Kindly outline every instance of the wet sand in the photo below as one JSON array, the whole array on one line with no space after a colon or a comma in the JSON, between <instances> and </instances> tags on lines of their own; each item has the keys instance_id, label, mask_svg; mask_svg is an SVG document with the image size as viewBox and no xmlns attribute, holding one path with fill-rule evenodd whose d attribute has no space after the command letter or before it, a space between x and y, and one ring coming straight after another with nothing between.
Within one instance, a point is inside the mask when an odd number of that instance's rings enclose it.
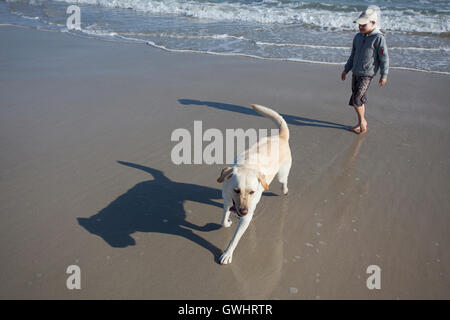
<instances>
[{"instance_id":1,"label":"wet sand","mask_svg":"<svg viewBox=\"0 0 450 320\"><path fill-rule=\"evenodd\" d=\"M1 280L0 299L417 299L450 299L450 148L449 76L391 69L386 88L379 88L376 80L372 82L367 107L368 132L361 137L346 130L356 122L356 114L348 105L350 80L340 81L341 66L315 65L185 53L169 53L141 44L117 43L81 38L65 34L1 26L0 75L0 240ZM185 128L193 133L194 121L201 120L204 128L274 128L272 123L249 110L251 102L272 107L284 116L290 128L293 164L289 179L289 196L281 196L280 184L275 180L258 205L255 217L237 247L231 265L221 266L216 261L235 231L237 218L230 229L221 228L221 187L216 181L223 165L174 165L169 154L176 143L169 139L176 128ZM67 290L66 267L77 264L81 270L81 290ZM370 264L381 267L381 290L369 290L366 284Z\"/></svg>"}]
</instances>

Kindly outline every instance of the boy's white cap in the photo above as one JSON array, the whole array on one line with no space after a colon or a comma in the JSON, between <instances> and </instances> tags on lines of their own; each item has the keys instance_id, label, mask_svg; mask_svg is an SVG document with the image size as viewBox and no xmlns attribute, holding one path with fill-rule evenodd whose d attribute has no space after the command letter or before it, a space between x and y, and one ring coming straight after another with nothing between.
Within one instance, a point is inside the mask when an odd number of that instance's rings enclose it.
<instances>
[{"instance_id":1,"label":"boy's white cap","mask_svg":"<svg viewBox=\"0 0 450 320\"><path fill-rule=\"evenodd\" d=\"M354 22L362 25L366 24L372 21L377 21L377 14L375 10L371 8L368 8L360 14L359 18L355 21Z\"/></svg>"}]
</instances>

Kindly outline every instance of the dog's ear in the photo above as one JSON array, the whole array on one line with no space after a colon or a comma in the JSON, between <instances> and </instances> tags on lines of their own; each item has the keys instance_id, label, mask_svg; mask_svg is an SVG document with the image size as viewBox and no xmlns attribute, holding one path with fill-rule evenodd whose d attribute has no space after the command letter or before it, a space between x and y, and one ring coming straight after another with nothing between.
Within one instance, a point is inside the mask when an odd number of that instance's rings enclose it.
<instances>
[{"instance_id":1,"label":"dog's ear","mask_svg":"<svg viewBox=\"0 0 450 320\"><path fill-rule=\"evenodd\" d=\"M224 180L225 178L230 179L233 173L233 168L227 166L222 169L220 176L217 180L218 183L222 183Z\"/></svg>"},{"instance_id":2,"label":"dog's ear","mask_svg":"<svg viewBox=\"0 0 450 320\"><path fill-rule=\"evenodd\" d=\"M268 184L267 184L265 175L259 172L258 171L258 175L257 176L258 180L261 184L263 186L264 190L268 190L269 188Z\"/></svg>"}]
</instances>

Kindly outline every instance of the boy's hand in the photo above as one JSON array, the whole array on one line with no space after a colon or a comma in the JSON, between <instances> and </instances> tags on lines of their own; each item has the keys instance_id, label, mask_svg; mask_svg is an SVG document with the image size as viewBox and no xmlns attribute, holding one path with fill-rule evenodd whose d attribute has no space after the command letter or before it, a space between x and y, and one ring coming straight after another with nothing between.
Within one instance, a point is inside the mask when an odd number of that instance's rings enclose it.
<instances>
[{"instance_id":1,"label":"boy's hand","mask_svg":"<svg viewBox=\"0 0 450 320\"><path fill-rule=\"evenodd\" d=\"M344 70L341 75L341 80L343 80L343 82L346 78L346 73Z\"/></svg>"},{"instance_id":2,"label":"boy's hand","mask_svg":"<svg viewBox=\"0 0 450 320\"><path fill-rule=\"evenodd\" d=\"M379 83L380 86L384 86L387 82L387 78L380 78Z\"/></svg>"}]
</instances>

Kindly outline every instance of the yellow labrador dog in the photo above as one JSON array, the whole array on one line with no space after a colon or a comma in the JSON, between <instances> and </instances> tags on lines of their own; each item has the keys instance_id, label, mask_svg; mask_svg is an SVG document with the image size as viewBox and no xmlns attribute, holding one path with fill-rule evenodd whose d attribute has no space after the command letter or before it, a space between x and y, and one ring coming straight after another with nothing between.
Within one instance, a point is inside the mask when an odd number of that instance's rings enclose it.
<instances>
[{"instance_id":1,"label":"yellow labrador dog","mask_svg":"<svg viewBox=\"0 0 450 320\"><path fill-rule=\"evenodd\" d=\"M279 128L279 135L266 137L251 146L237 157L232 167L224 167L217 182L222 183L222 193L224 201L222 224L225 227L230 227L232 223L229 217L231 212L235 212L240 218L239 223L232 239L220 258L220 264L228 264L232 262L232 255L241 237L247 228L252 218L256 206L259 201L264 190L268 190L270 184L276 174L282 185L282 191L285 195L289 192L287 187L288 177L292 162L291 153L289 145L289 129L284 119L276 112L269 108L253 104L252 108L257 112L274 121Z\"/></svg>"}]
</instances>

